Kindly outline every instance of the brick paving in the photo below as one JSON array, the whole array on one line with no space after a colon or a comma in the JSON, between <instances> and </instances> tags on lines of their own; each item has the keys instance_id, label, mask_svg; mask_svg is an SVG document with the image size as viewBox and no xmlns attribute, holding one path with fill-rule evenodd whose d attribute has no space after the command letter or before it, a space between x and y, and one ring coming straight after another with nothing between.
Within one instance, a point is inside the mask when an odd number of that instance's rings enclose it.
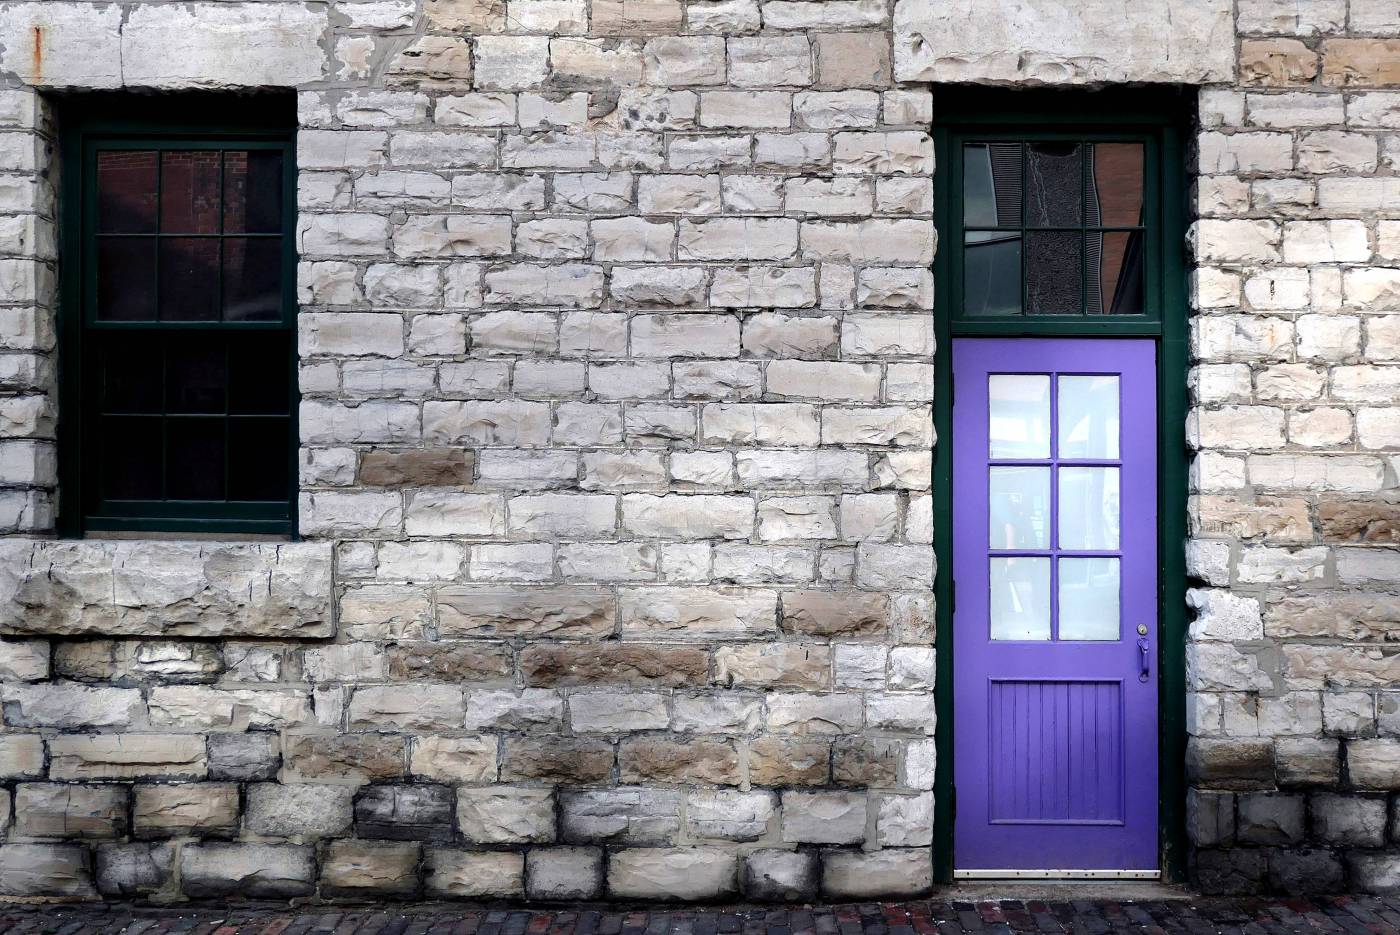
<instances>
[{"instance_id":1,"label":"brick paving","mask_svg":"<svg viewBox=\"0 0 1400 935\"><path fill-rule=\"evenodd\" d=\"M1180 899L1137 901L1081 900L920 901L770 908L741 906L688 909L645 907L500 908L453 904L388 904L289 908L284 905L150 907L125 905L0 905L0 933L7 935L164 935L169 932L184 935L955 935L966 932L1005 933L1164 933L1266 935L1277 933L1400 933L1400 897L1344 896L1325 898Z\"/></svg>"}]
</instances>

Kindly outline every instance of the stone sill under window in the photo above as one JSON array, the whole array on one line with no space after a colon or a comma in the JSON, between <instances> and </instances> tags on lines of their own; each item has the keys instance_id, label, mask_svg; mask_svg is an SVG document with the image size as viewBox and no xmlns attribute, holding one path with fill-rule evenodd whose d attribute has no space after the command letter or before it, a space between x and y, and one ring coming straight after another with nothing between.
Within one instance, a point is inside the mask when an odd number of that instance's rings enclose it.
<instances>
[{"instance_id":1,"label":"stone sill under window","mask_svg":"<svg viewBox=\"0 0 1400 935\"><path fill-rule=\"evenodd\" d=\"M146 537L61 540L31 538L0 538L0 636L53 636L267 638L321 639L334 635L333 548L330 542L232 541L226 539L155 539Z\"/></svg>"}]
</instances>

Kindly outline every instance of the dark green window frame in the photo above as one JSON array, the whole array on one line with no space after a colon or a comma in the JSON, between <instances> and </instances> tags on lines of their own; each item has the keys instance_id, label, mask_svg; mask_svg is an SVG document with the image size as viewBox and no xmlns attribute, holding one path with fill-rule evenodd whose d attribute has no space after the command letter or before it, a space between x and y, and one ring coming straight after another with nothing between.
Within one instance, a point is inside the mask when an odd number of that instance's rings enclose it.
<instances>
[{"instance_id":1,"label":"dark green window frame","mask_svg":"<svg viewBox=\"0 0 1400 935\"><path fill-rule=\"evenodd\" d=\"M297 486L296 273L296 195L295 100L289 93L235 97L203 94L154 97L96 94L58 104L62 151L59 358L60 533L70 536L107 532L295 535ZM219 229L200 238L242 238L246 250L258 239L280 235L277 311L257 321L98 320L96 259L97 153L116 150L273 151L281 154L280 234ZM102 498L104 445L99 430L103 424L147 425L167 445L171 426L183 418L197 419L207 432L222 425L223 499L184 497L172 486L168 461L162 456L160 496L126 499ZM166 367L191 349L225 362L222 406L192 406L188 416L171 402L172 377L162 370L160 400L124 416L100 413L103 359L121 354L150 354L151 366ZM229 464L241 432L278 447L264 469L281 473L273 486L283 488L273 497L246 488L271 475L235 472ZM234 413L229 391L236 384L272 396L273 402ZM219 191L223 191L225 158L220 159ZM257 446L247 443L239 452L257 452ZM163 233L152 235L154 253Z\"/></svg>"},{"instance_id":2,"label":"dark green window frame","mask_svg":"<svg viewBox=\"0 0 1400 935\"><path fill-rule=\"evenodd\" d=\"M935 218L940 248L935 259L935 374L952 374L951 341L964 335L1150 337L1158 340L1159 458L1159 815L1162 871L1167 881L1185 880L1187 847L1185 828L1185 763L1186 507L1189 455L1185 442L1188 313L1186 282L1187 165L1183 135L1195 123L1192 89L1156 88L1092 91L950 88L940 93L935 121ZM1145 256L1144 315L1111 315L971 317L963 313L962 266L961 144L981 140L1071 139L1141 140L1148 144L1144 190ZM934 869L938 882L953 882L953 827L956 805L953 778L954 734L957 718L953 705L952 528L952 384L942 381L933 406L937 436L933 472L936 622L936 745Z\"/></svg>"}]
</instances>

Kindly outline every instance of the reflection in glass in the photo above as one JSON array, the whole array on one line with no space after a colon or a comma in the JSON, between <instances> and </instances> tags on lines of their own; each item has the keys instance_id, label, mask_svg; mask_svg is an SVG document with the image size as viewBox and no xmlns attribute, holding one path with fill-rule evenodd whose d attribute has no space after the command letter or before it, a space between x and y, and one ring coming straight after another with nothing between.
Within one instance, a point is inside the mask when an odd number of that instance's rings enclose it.
<instances>
[{"instance_id":1,"label":"reflection in glass","mask_svg":"<svg viewBox=\"0 0 1400 935\"><path fill-rule=\"evenodd\" d=\"M153 233L156 229L158 180L156 151L102 151L97 154L97 230L103 233Z\"/></svg>"},{"instance_id":2,"label":"reflection in glass","mask_svg":"<svg viewBox=\"0 0 1400 935\"><path fill-rule=\"evenodd\" d=\"M989 562L990 600L990 638L996 640L1049 640L1050 634L1050 559L1046 557L1026 557L1004 558L992 557Z\"/></svg>"},{"instance_id":3,"label":"reflection in glass","mask_svg":"<svg viewBox=\"0 0 1400 935\"><path fill-rule=\"evenodd\" d=\"M1059 495L1058 504L1058 547L1063 550L1117 550L1120 540L1120 488L1119 469L1115 467L1059 467L1058 472Z\"/></svg>"},{"instance_id":4,"label":"reflection in glass","mask_svg":"<svg viewBox=\"0 0 1400 935\"><path fill-rule=\"evenodd\" d=\"M1090 177L1090 190L1086 192L1087 223L1091 226L1118 227L1137 226L1143 224L1143 148L1141 143L1097 143L1090 147L1091 168Z\"/></svg>"},{"instance_id":5,"label":"reflection in glass","mask_svg":"<svg viewBox=\"0 0 1400 935\"><path fill-rule=\"evenodd\" d=\"M1058 429L1057 437L1058 457L1062 459L1117 459L1120 453L1119 377L1115 375L1063 375L1058 378L1058 397L1057 401Z\"/></svg>"},{"instance_id":6,"label":"reflection in glass","mask_svg":"<svg viewBox=\"0 0 1400 935\"><path fill-rule=\"evenodd\" d=\"M1044 374L990 374L988 380L989 456L994 459L1041 459L1050 457L1050 377Z\"/></svg>"},{"instance_id":7,"label":"reflection in glass","mask_svg":"<svg viewBox=\"0 0 1400 935\"><path fill-rule=\"evenodd\" d=\"M1020 144L1015 143L968 144L964 147L963 220L964 227L1020 227L1022 219L1021 204L1022 200L1021 185Z\"/></svg>"},{"instance_id":8,"label":"reflection in glass","mask_svg":"<svg viewBox=\"0 0 1400 935\"><path fill-rule=\"evenodd\" d=\"M999 466L989 468L989 548L994 549L1049 549L1050 486L1050 467L1019 467Z\"/></svg>"},{"instance_id":9,"label":"reflection in glass","mask_svg":"<svg viewBox=\"0 0 1400 935\"><path fill-rule=\"evenodd\" d=\"M1141 314L1143 310L1143 235L1140 231L1124 232L1088 233L1088 314Z\"/></svg>"},{"instance_id":10,"label":"reflection in glass","mask_svg":"<svg viewBox=\"0 0 1400 935\"><path fill-rule=\"evenodd\" d=\"M964 276L964 311L969 316L1016 315L1021 313L1021 235L1015 232L980 231L965 233Z\"/></svg>"},{"instance_id":11,"label":"reflection in glass","mask_svg":"<svg viewBox=\"0 0 1400 935\"><path fill-rule=\"evenodd\" d=\"M220 153L215 150L196 151L166 151L162 153L160 207L162 233L218 233L220 229Z\"/></svg>"},{"instance_id":12,"label":"reflection in glass","mask_svg":"<svg viewBox=\"0 0 1400 935\"><path fill-rule=\"evenodd\" d=\"M1120 560L1116 558L1065 558L1058 559L1058 638L1062 640L1115 640L1119 638L1120 604Z\"/></svg>"},{"instance_id":13,"label":"reflection in glass","mask_svg":"<svg viewBox=\"0 0 1400 935\"><path fill-rule=\"evenodd\" d=\"M273 233L281 231L282 177L282 156L280 152L264 150L229 151L224 154L224 232L229 233Z\"/></svg>"},{"instance_id":14,"label":"reflection in glass","mask_svg":"<svg viewBox=\"0 0 1400 935\"><path fill-rule=\"evenodd\" d=\"M1026 170L1027 204L1027 225L1033 227L1056 226L1080 227L1082 220L1082 202L1081 191L1083 167L1081 145L1073 142L1039 142L1028 146Z\"/></svg>"},{"instance_id":15,"label":"reflection in glass","mask_svg":"<svg viewBox=\"0 0 1400 935\"><path fill-rule=\"evenodd\" d=\"M1032 315L1078 314L1082 308L1081 285L1081 234L1077 231L1031 231L1026 233L1026 294L1027 312Z\"/></svg>"},{"instance_id":16,"label":"reflection in glass","mask_svg":"<svg viewBox=\"0 0 1400 935\"><path fill-rule=\"evenodd\" d=\"M199 321L219 320L219 266L220 244L218 238L183 238L162 238L160 245L159 285L160 297L160 316L162 320Z\"/></svg>"},{"instance_id":17,"label":"reflection in glass","mask_svg":"<svg viewBox=\"0 0 1400 935\"><path fill-rule=\"evenodd\" d=\"M252 238L230 237L223 241L223 318L227 321L276 320L281 314L281 238Z\"/></svg>"},{"instance_id":18,"label":"reflection in glass","mask_svg":"<svg viewBox=\"0 0 1400 935\"><path fill-rule=\"evenodd\" d=\"M104 238L98 238L97 253L97 317L102 320L123 321L155 319L155 296L154 291L156 244L155 238Z\"/></svg>"}]
</instances>

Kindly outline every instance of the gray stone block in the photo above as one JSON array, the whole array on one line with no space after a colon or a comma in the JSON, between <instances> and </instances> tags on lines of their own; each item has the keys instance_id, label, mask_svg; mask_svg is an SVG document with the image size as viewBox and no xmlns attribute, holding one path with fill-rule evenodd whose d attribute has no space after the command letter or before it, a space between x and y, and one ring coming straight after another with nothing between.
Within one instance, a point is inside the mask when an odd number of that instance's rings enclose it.
<instances>
[{"instance_id":1,"label":"gray stone block","mask_svg":"<svg viewBox=\"0 0 1400 935\"><path fill-rule=\"evenodd\" d=\"M246 733L221 733L209 734L207 742L209 769L209 778L214 779L249 781L275 779L281 763L278 734L266 732L250 732Z\"/></svg>"},{"instance_id":2,"label":"gray stone block","mask_svg":"<svg viewBox=\"0 0 1400 935\"><path fill-rule=\"evenodd\" d=\"M301 841L347 834L351 827L354 789L350 787L313 784L258 783L249 785L246 790L245 829L254 834Z\"/></svg>"},{"instance_id":3,"label":"gray stone block","mask_svg":"<svg viewBox=\"0 0 1400 935\"><path fill-rule=\"evenodd\" d=\"M643 848L618 851L611 855L608 870L608 888L611 896L619 898L666 900L714 900L732 895L737 889L737 858L731 853L715 848Z\"/></svg>"},{"instance_id":4,"label":"gray stone block","mask_svg":"<svg viewBox=\"0 0 1400 935\"><path fill-rule=\"evenodd\" d=\"M1300 895L1336 892L1343 888L1344 881L1342 863L1339 857L1330 850L1318 849L1270 849L1267 856L1268 882L1272 890L1283 894Z\"/></svg>"},{"instance_id":5,"label":"gray stone block","mask_svg":"<svg viewBox=\"0 0 1400 935\"><path fill-rule=\"evenodd\" d=\"M169 844L134 843L130 844L108 844L98 847L96 865L97 885L104 896L125 898L149 895L162 889L170 882L173 868L173 849Z\"/></svg>"},{"instance_id":6,"label":"gray stone block","mask_svg":"<svg viewBox=\"0 0 1400 935\"><path fill-rule=\"evenodd\" d=\"M832 898L909 897L925 894L933 885L932 853L929 848L902 848L867 852L836 850L822 852L821 895Z\"/></svg>"},{"instance_id":7,"label":"gray stone block","mask_svg":"<svg viewBox=\"0 0 1400 935\"><path fill-rule=\"evenodd\" d=\"M1384 798L1364 797L1342 794L1320 793L1312 796L1313 833L1324 843L1363 847L1376 847L1384 844L1387 815L1387 804Z\"/></svg>"},{"instance_id":8,"label":"gray stone block","mask_svg":"<svg viewBox=\"0 0 1400 935\"><path fill-rule=\"evenodd\" d=\"M1229 895L1254 893L1259 891L1264 882L1267 868L1265 854L1261 850L1238 848L1224 849L1201 849L1195 853L1191 871L1192 881L1206 895Z\"/></svg>"},{"instance_id":9,"label":"gray stone block","mask_svg":"<svg viewBox=\"0 0 1400 935\"><path fill-rule=\"evenodd\" d=\"M604 880L604 856L601 848L583 847L561 847L557 848L535 848L526 853L525 893L532 899L561 900L594 899L601 893Z\"/></svg>"},{"instance_id":10,"label":"gray stone block","mask_svg":"<svg viewBox=\"0 0 1400 935\"><path fill-rule=\"evenodd\" d=\"M816 852L768 849L755 851L746 856L743 872L742 888L745 896L757 900L774 902L808 900L815 898L818 881Z\"/></svg>"},{"instance_id":11,"label":"gray stone block","mask_svg":"<svg viewBox=\"0 0 1400 935\"><path fill-rule=\"evenodd\" d=\"M1351 853L1347 858L1352 886L1357 890L1364 893L1389 894L1400 892L1400 855L1385 853Z\"/></svg>"},{"instance_id":12,"label":"gray stone block","mask_svg":"<svg viewBox=\"0 0 1400 935\"><path fill-rule=\"evenodd\" d=\"M453 794L449 787L437 785L378 785L364 788L355 800L354 811L357 833L360 837L393 840L450 841L452 837Z\"/></svg>"},{"instance_id":13,"label":"gray stone block","mask_svg":"<svg viewBox=\"0 0 1400 935\"><path fill-rule=\"evenodd\" d=\"M1300 795L1278 794L1248 794L1239 796L1237 838L1243 843L1276 845L1302 843L1304 836L1304 797Z\"/></svg>"},{"instance_id":14,"label":"gray stone block","mask_svg":"<svg viewBox=\"0 0 1400 935\"><path fill-rule=\"evenodd\" d=\"M11 844L0 847L0 896L37 897L44 896L89 898L96 895L91 876L88 849L81 846L45 844Z\"/></svg>"},{"instance_id":15,"label":"gray stone block","mask_svg":"<svg viewBox=\"0 0 1400 935\"><path fill-rule=\"evenodd\" d=\"M1197 847L1228 845L1234 841L1234 795L1229 793L1215 793L1187 790L1187 829L1190 840Z\"/></svg>"},{"instance_id":16,"label":"gray stone block","mask_svg":"<svg viewBox=\"0 0 1400 935\"><path fill-rule=\"evenodd\" d=\"M248 898L282 899L309 895L314 889L315 865L313 848L309 846L230 843L186 845L182 848L180 864L182 887L186 895L195 898L239 897Z\"/></svg>"}]
</instances>

